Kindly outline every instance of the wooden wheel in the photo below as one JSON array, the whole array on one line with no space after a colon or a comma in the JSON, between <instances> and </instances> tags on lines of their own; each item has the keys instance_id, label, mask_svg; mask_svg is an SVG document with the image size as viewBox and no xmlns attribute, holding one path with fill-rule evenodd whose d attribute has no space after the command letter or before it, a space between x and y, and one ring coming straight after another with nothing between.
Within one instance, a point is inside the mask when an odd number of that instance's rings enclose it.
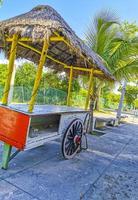
<instances>
[{"instance_id":1,"label":"wooden wheel","mask_svg":"<svg viewBox=\"0 0 138 200\"><path fill-rule=\"evenodd\" d=\"M72 121L66 130L64 136L63 135L62 148L62 153L64 157L64 158L69 159L73 158L80 149L81 142L83 131L83 124L81 120L80 119L76 119Z\"/></svg>"},{"instance_id":2,"label":"wooden wheel","mask_svg":"<svg viewBox=\"0 0 138 200\"><path fill-rule=\"evenodd\" d=\"M84 120L84 129L85 133L88 133L89 126L90 120L90 113L87 113Z\"/></svg>"}]
</instances>

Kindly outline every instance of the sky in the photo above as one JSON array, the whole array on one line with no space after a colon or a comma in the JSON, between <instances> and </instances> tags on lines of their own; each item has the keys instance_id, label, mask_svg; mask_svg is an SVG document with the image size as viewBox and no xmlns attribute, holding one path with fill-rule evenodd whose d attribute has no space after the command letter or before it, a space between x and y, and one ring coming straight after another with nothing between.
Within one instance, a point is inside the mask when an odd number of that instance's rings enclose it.
<instances>
[{"instance_id":1,"label":"sky","mask_svg":"<svg viewBox=\"0 0 138 200\"><path fill-rule=\"evenodd\" d=\"M49 5L56 9L62 16L76 33L79 37L83 38L88 26L90 22L93 18L95 14L103 9L110 9L116 12L121 21L122 21L126 20L131 22L138 21L138 0L3 0L3 4L0 9L0 20L6 19L20 14L26 12L30 10L34 7L38 5Z\"/></svg>"},{"instance_id":2,"label":"sky","mask_svg":"<svg viewBox=\"0 0 138 200\"><path fill-rule=\"evenodd\" d=\"M94 17L96 13L102 10L103 9L109 9L117 13L118 18L119 16L120 21L124 21L126 20L130 22L138 22L138 10L137 12L138 4L138 0L3 0L3 4L0 8L0 20L8 19L9 18L18 15L22 13L27 12L37 5L49 5L56 9L71 27L76 33L80 38L84 39L84 36L88 26ZM4 58L2 54L0 54L0 60L1 62Z\"/></svg>"},{"instance_id":3,"label":"sky","mask_svg":"<svg viewBox=\"0 0 138 200\"><path fill-rule=\"evenodd\" d=\"M134 22L138 23L138 0L3 0L3 4L0 8L0 20L8 19L9 18L18 15L22 13L27 12L37 5L49 5L56 9L80 38L84 39L84 34L87 30L87 28L91 21L94 17L96 13L104 9L109 9L117 13L117 15L120 19L120 21L124 21L126 20L130 22ZM0 61L3 62L8 62L4 60L4 56L0 53Z\"/></svg>"},{"instance_id":4,"label":"sky","mask_svg":"<svg viewBox=\"0 0 138 200\"><path fill-rule=\"evenodd\" d=\"M120 21L124 21L126 20L130 22L134 22L138 23L138 10L137 12L138 4L138 0L3 0L3 4L0 8L0 21L21 14L30 10L34 7L38 5L49 5L56 9L80 38L84 39L84 36L88 26L94 17L96 13L102 10L103 9L109 9L117 13L118 18L119 16ZM3 55L0 54L0 60L3 59Z\"/></svg>"}]
</instances>

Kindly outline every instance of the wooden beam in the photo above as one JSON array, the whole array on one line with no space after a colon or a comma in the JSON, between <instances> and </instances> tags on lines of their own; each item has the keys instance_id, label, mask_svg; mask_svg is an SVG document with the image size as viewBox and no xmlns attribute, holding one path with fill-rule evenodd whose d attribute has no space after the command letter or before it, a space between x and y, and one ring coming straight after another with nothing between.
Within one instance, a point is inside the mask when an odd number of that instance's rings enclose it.
<instances>
[{"instance_id":1,"label":"wooden beam","mask_svg":"<svg viewBox=\"0 0 138 200\"><path fill-rule=\"evenodd\" d=\"M100 75L104 76L104 73L102 71L98 70L94 70L94 75Z\"/></svg>"},{"instance_id":2,"label":"wooden beam","mask_svg":"<svg viewBox=\"0 0 138 200\"><path fill-rule=\"evenodd\" d=\"M2 157L2 166L1 164L2 169L5 169L5 171L8 167L9 162L12 148L12 146L8 144L4 143Z\"/></svg>"},{"instance_id":3,"label":"wooden beam","mask_svg":"<svg viewBox=\"0 0 138 200\"><path fill-rule=\"evenodd\" d=\"M64 41L64 37L60 36L55 36L57 37L50 37L50 41L55 42L57 42Z\"/></svg>"},{"instance_id":4,"label":"wooden beam","mask_svg":"<svg viewBox=\"0 0 138 200\"><path fill-rule=\"evenodd\" d=\"M7 79L5 85L4 92L2 100L2 104L5 105L9 104L8 103L8 99L10 90L11 82L14 66L14 62L16 57L17 45L18 39L18 35L14 34L13 37L11 47L9 60L8 69ZM8 144L4 143L2 157L2 167L3 169L7 169L8 167L9 160L11 152L12 146Z\"/></svg>"},{"instance_id":5,"label":"wooden beam","mask_svg":"<svg viewBox=\"0 0 138 200\"><path fill-rule=\"evenodd\" d=\"M86 98L85 109L87 110L89 106L90 95L93 93L93 79L94 75L93 70L92 68L91 71L89 80L88 93Z\"/></svg>"},{"instance_id":6,"label":"wooden beam","mask_svg":"<svg viewBox=\"0 0 138 200\"><path fill-rule=\"evenodd\" d=\"M60 36L55 36L57 37L50 37L50 41L57 42L63 41L64 39L64 38ZM24 37L22 38L20 38L19 41L22 42L30 42L34 41L30 38ZM5 40L8 42L12 42L13 40L13 38L9 38L9 37ZM37 42L42 42L45 40L41 39L36 39L35 42L39 41Z\"/></svg>"},{"instance_id":7,"label":"wooden beam","mask_svg":"<svg viewBox=\"0 0 138 200\"><path fill-rule=\"evenodd\" d=\"M102 71L98 70L97 70L93 68L90 69L91 68L87 69L89 68L75 67L73 65L73 70L85 71L86 72L91 72L92 69L94 70L93 73L95 75L104 75L104 73ZM66 68L71 69L71 66L63 66Z\"/></svg>"},{"instance_id":8,"label":"wooden beam","mask_svg":"<svg viewBox=\"0 0 138 200\"><path fill-rule=\"evenodd\" d=\"M57 37L61 37L60 40L62 41L69 47L74 51L77 53L76 49L63 37L62 37L56 32L54 32ZM85 57L82 53L80 56L81 57L85 60L92 66L94 66L94 64L89 60L87 59L89 58Z\"/></svg>"},{"instance_id":9,"label":"wooden beam","mask_svg":"<svg viewBox=\"0 0 138 200\"><path fill-rule=\"evenodd\" d=\"M29 38L21 38L19 39L18 40L18 41L29 42L31 42L33 40ZM13 40L13 38L8 38L10 37L6 38L7 43L8 42L12 42Z\"/></svg>"},{"instance_id":10,"label":"wooden beam","mask_svg":"<svg viewBox=\"0 0 138 200\"><path fill-rule=\"evenodd\" d=\"M67 106L70 106L71 104L71 93L72 85L73 71L73 67L71 67L70 70L69 82L68 91L67 102Z\"/></svg>"},{"instance_id":11,"label":"wooden beam","mask_svg":"<svg viewBox=\"0 0 138 200\"><path fill-rule=\"evenodd\" d=\"M29 45L25 44L22 42L18 42L19 44L20 45L33 51L40 55L41 55L41 51L40 51L37 49ZM48 55L46 57L50 59L51 60L52 60L57 63L62 65L65 66L65 63L62 62L56 59L55 59L52 57Z\"/></svg>"},{"instance_id":12,"label":"wooden beam","mask_svg":"<svg viewBox=\"0 0 138 200\"><path fill-rule=\"evenodd\" d=\"M50 41L53 42L58 42L62 41L63 42L68 46L75 51L77 51L68 43L70 42L66 41L64 37L59 35L59 34L55 32L55 35L57 36L54 36L50 37ZM20 44L23 46L27 48L31 49L36 52L40 54L41 54L41 52L33 47L32 47L29 45L23 43L21 44L22 41L23 42L31 41L30 42L33 40L30 38L20 38L19 40L19 44ZM48 55L47 56L47 57L55 62L64 66L67 68L69 68L72 66L67 66L66 65L66 64ZM73 69L78 70L91 72L91 69L84 68L80 68L76 67ZM94 75L102 75L103 77L104 73L103 72L99 70L95 70L94 73ZM93 67L94 64L89 61L86 57L81 54L81 57L86 60L87 60L88 63ZM11 38L7 38L6 41L11 42L12 42L13 39ZM42 42L43 40L42 38L42 40L38 40L40 43L40 41Z\"/></svg>"},{"instance_id":13,"label":"wooden beam","mask_svg":"<svg viewBox=\"0 0 138 200\"><path fill-rule=\"evenodd\" d=\"M15 81L16 69L16 65L14 64L12 75L11 79L10 88L10 89L8 97L8 104L12 103L13 98L14 86Z\"/></svg>"},{"instance_id":14,"label":"wooden beam","mask_svg":"<svg viewBox=\"0 0 138 200\"><path fill-rule=\"evenodd\" d=\"M29 49L39 54L40 55L41 55L41 51L29 45L19 41L18 42L19 45Z\"/></svg>"},{"instance_id":15,"label":"wooden beam","mask_svg":"<svg viewBox=\"0 0 138 200\"><path fill-rule=\"evenodd\" d=\"M73 68L73 70L85 71L86 72L91 72L91 69L86 68L76 67L72 66L74 67L70 66L64 66L64 68L68 68L69 69Z\"/></svg>"},{"instance_id":16,"label":"wooden beam","mask_svg":"<svg viewBox=\"0 0 138 200\"><path fill-rule=\"evenodd\" d=\"M18 44L35 52L40 55L41 55L41 51L29 45L19 41ZM47 55L47 59L48 58L53 61L57 63L62 65L62 67L63 65L65 69L66 68L70 69L72 66L66 66L66 63L64 63L56 59L51 56ZM73 66L73 70L85 71L86 72L91 72L91 69L86 68L76 67ZM104 73L98 70L94 70L94 75L104 75Z\"/></svg>"},{"instance_id":17,"label":"wooden beam","mask_svg":"<svg viewBox=\"0 0 138 200\"><path fill-rule=\"evenodd\" d=\"M16 35L13 35L13 39L11 47L9 60L8 69L7 79L5 85L4 92L2 100L2 104L7 105L8 101L8 99L10 88L12 76L14 66L14 62L16 57L16 53L18 40L18 35L14 34Z\"/></svg>"},{"instance_id":18,"label":"wooden beam","mask_svg":"<svg viewBox=\"0 0 138 200\"><path fill-rule=\"evenodd\" d=\"M31 112L33 112L33 110L37 94L41 79L43 68L43 67L45 63L48 49L49 45L49 42L46 40L44 40L43 48L42 51L39 63L37 70L37 72L34 85L32 93L31 99L29 103L29 107L28 111Z\"/></svg>"},{"instance_id":19,"label":"wooden beam","mask_svg":"<svg viewBox=\"0 0 138 200\"><path fill-rule=\"evenodd\" d=\"M55 36L56 34L55 38L54 36L50 37L50 41L54 42L58 42L62 41L63 42L74 51L76 52L76 49L73 47L71 45L64 37L59 35L59 34L55 32ZM95 65L89 61L82 53L81 56L85 61L86 59L88 63L92 66ZM28 41L32 41L32 39L28 38L22 38L18 40L21 41L26 41L24 42ZM12 38L7 38L6 41L8 41L8 42L12 41ZM44 41L42 40L37 40L40 41Z\"/></svg>"}]
</instances>

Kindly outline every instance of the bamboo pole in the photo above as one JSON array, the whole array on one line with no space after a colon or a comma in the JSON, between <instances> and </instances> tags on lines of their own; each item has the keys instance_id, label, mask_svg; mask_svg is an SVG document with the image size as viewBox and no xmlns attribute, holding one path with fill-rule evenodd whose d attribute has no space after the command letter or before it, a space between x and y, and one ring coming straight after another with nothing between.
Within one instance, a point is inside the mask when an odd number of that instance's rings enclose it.
<instances>
[{"instance_id":1,"label":"bamboo pole","mask_svg":"<svg viewBox=\"0 0 138 200\"><path fill-rule=\"evenodd\" d=\"M2 100L2 104L5 105L9 104L8 103L9 98L10 88L12 81L14 66L14 62L16 57L17 45L18 39L18 35L14 34L16 35L13 35L13 39L11 47L9 61L8 68L8 72L7 79L5 85L4 92ZM2 157L2 167L3 169L7 169L8 167L8 165L10 157L12 146L8 144L4 143Z\"/></svg>"},{"instance_id":2,"label":"bamboo pole","mask_svg":"<svg viewBox=\"0 0 138 200\"><path fill-rule=\"evenodd\" d=\"M69 69L73 68L73 70L83 71L87 72L91 72L91 69L89 68L85 68L73 66L66 66L66 63L60 61L56 59L51 56L47 55L46 57L54 62L55 62L64 66L65 69ZM29 49L35 52L40 55L41 55L41 51L37 49L36 48L22 42L18 41L18 43L19 45ZM94 71L94 75L99 75L103 76L104 74L102 71L98 70L95 69Z\"/></svg>"},{"instance_id":3,"label":"bamboo pole","mask_svg":"<svg viewBox=\"0 0 138 200\"><path fill-rule=\"evenodd\" d=\"M48 49L49 45L49 42L46 40L44 40L43 48L42 51L38 67L35 81L32 93L31 99L29 103L29 107L28 110L29 112L33 112L33 110L37 94L41 79L43 68L43 67L45 63Z\"/></svg>"},{"instance_id":4,"label":"bamboo pole","mask_svg":"<svg viewBox=\"0 0 138 200\"><path fill-rule=\"evenodd\" d=\"M32 39L30 38L20 38L18 42L21 46L25 47L32 50L33 51L39 54L42 54L40 53L42 52L37 49L27 44L26 44L22 42L32 41ZM70 44L63 38L65 37L58 36L58 35L57 33L57 37L50 37L50 39L49 40L53 42L53 41L57 42L61 42L61 41L65 43L71 48L72 48ZM71 66L66 66L66 64L48 55L47 54L47 58L48 58L59 64L63 65L66 68L71 68ZM90 72L91 70L92 69L77 67L74 66L73 69L76 70ZM99 75L104 76L104 73L100 70L94 70L94 75ZM14 40L11 38L7 38L6 40L7 42L11 42ZM91 62L87 60L88 62L91 66L92 67L94 67L92 63ZM41 41L43 40L39 40L37 41ZM83 58L84 60L84 56L82 56Z\"/></svg>"},{"instance_id":5,"label":"bamboo pole","mask_svg":"<svg viewBox=\"0 0 138 200\"><path fill-rule=\"evenodd\" d=\"M8 97L8 104L7 102L8 106L12 101L13 99L14 85L16 72L16 65L14 64L12 75L11 79L10 88L10 89Z\"/></svg>"},{"instance_id":6,"label":"bamboo pole","mask_svg":"<svg viewBox=\"0 0 138 200\"><path fill-rule=\"evenodd\" d=\"M69 82L68 91L67 102L67 106L70 106L71 104L70 100L71 98L71 93L72 85L73 71L73 67L71 67L70 70Z\"/></svg>"},{"instance_id":7,"label":"bamboo pole","mask_svg":"<svg viewBox=\"0 0 138 200\"><path fill-rule=\"evenodd\" d=\"M8 72L7 79L5 85L4 92L2 100L2 104L5 105L9 104L8 103L8 99L10 88L12 76L13 71L14 67L14 63L16 56L17 45L18 39L18 35L15 34L13 37L13 41L12 42L10 54L8 68Z\"/></svg>"},{"instance_id":8,"label":"bamboo pole","mask_svg":"<svg viewBox=\"0 0 138 200\"><path fill-rule=\"evenodd\" d=\"M69 69L72 67L74 71L75 70L89 72L91 72L92 69L94 70L93 73L93 75L104 75L104 73L102 71L98 70L97 70L93 68L90 69L91 68L85 68L73 66L68 66L64 65L65 70L66 68Z\"/></svg>"},{"instance_id":9,"label":"bamboo pole","mask_svg":"<svg viewBox=\"0 0 138 200\"><path fill-rule=\"evenodd\" d=\"M41 51L40 51L34 47L33 47L29 45L19 41L18 44L33 51L40 55L41 55ZM62 62L56 59L55 59L52 57L48 55L46 57L55 62L64 66L65 66L65 63Z\"/></svg>"},{"instance_id":10,"label":"bamboo pole","mask_svg":"<svg viewBox=\"0 0 138 200\"><path fill-rule=\"evenodd\" d=\"M93 79L94 75L93 77L94 71L92 68L91 71L89 81L88 92L85 105L85 109L87 110L89 105L90 96L93 92Z\"/></svg>"}]
</instances>

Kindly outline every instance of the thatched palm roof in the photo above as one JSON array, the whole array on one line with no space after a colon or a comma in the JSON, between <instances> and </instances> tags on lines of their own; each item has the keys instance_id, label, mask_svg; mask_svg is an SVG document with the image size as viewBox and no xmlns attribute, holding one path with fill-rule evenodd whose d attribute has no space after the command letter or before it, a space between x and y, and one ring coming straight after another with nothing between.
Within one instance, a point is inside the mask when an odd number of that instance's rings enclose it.
<instances>
[{"instance_id":1,"label":"thatched palm roof","mask_svg":"<svg viewBox=\"0 0 138 200\"><path fill-rule=\"evenodd\" d=\"M108 79L113 79L113 78L104 65L101 58L89 48L87 47L81 39L77 37L75 33L58 13L54 9L49 6L38 6L34 8L30 11L26 13L1 22L0 23L0 49L2 45L2 48L6 53L8 55L10 48L10 44L4 39L7 37L11 37L15 33L19 33L20 37L33 39L30 41L26 41L26 44L30 45L36 48L41 51L42 47L42 41L45 37L48 39L56 34L64 38L68 41L69 45L62 41L55 42L57 41L50 42L49 50L48 51L48 55L56 59L65 63L66 65L71 66L86 68L91 68L93 67L99 71L104 73L100 75L96 74L97 76L101 76ZM34 62L38 63L40 56L38 53L31 50L27 48L22 46L19 43L18 47L17 56L19 58L25 58ZM46 62L46 65L51 67L57 70L63 70L63 66L59 64L54 62L48 58Z\"/></svg>"}]
</instances>

